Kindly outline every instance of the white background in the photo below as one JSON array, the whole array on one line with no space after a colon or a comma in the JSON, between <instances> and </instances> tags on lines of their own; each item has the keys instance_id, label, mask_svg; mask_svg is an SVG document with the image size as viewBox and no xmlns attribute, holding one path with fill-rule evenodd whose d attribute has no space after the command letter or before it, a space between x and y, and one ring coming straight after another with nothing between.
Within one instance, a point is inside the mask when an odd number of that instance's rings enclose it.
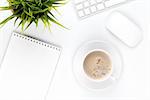
<instances>
[{"instance_id":1,"label":"white background","mask_svg":"<svg viewBox=\"0 0 150 100\"><path fill-rule=\"evenodd\" d=\"M33 26L26 32L30 35L49 42L54 42L62 46L63 50L60 61L58 65L56 73L50 89L48 95L48 99L59 100L68 100L72 99L79 100L100 100L101 97L104 100L150 100L150 94L149 96L150 90L150 61L149 63L150 55L150 29L148 33L148 29L150 22L150 0L137 0L130 3L113 9L96 15L91 17L84 20L79 20L76 15L71 1L66 5L60 9L61 15L58 15L58 19L67 27L71 30L66 30L56 26L57 25L52 25L51 32L48 30L43 28L43 26L41 23L37 29ZM104 91L96 92L89 91L81 87L76 81L73 75L72 70L72 60L75 52L80 45L84 42L90 40L98 40L107 41L111 42L117 46L121 52L124 62L124 66L122 76L118 84L112 88ZM130 48L125 45L114 37L108 32L106 31L105 26L106 18L110 12L115 11L113 10L118 10L125 14L136 22L143 30L144 40L135 48ZM8 40L11 33L15 28L13 25L13 21L11 21L0 29L0 59L2 59L4 53L7 46ZM0 14L0 20L4 19L12 13L9 11L2 11ZM0 5L7 5L6 0L1 0Z\"/></svg>"}]
</instances>

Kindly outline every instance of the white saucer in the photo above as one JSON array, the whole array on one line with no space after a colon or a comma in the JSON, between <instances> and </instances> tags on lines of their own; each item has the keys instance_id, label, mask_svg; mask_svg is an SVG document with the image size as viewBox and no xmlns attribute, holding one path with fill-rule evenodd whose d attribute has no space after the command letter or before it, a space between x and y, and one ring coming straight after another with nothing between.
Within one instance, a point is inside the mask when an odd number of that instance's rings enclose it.
<instances>
[{"instance_id":1,"label":"white saucer","mask_svg":"<svg viewBox=\"0 0 150 100\"><path fill-rule=\"evenodd\" d=\"M80 85L89 89L96 90L100 90L108 87L112 85L118 81L120 77L122 70L122 58L120 52L114 45L110 43L106 43L101 41L94 41L96 40L88 42L87 42L80 46L80 47L75 54L73 61L73 72L75 76L75 77ZM107 51L105 52L109 53L110 57L112 61L112 64L113 70L110 76L106 79L101 81L101 80L99 81L95 80L97 81L92 80L88 77L86 76L84 71L83 66L84 59L87 54L92 51L98 51L96 50Z\"/></svg>"}]
</instances>

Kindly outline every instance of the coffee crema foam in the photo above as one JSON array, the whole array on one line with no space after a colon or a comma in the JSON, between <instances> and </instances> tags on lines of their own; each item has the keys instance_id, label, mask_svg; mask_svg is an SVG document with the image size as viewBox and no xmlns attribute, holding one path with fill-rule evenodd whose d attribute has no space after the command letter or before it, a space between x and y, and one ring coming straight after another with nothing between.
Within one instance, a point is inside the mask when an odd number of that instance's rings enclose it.
<instances>
[{"instance_id":1,"label":"coffee crema foam","mask_svg":"<svg viewBox=\"0 0 150 100\"><path fill-rule=\"evenodd\" d=\"M87 76L95 80L100 80L104 79L109 76L112 70L112 65L111 60L108 54L102 51L94 51L90 53L85 57L83 65L84 72L88 75Z\"/></svg>"}]
</instances>

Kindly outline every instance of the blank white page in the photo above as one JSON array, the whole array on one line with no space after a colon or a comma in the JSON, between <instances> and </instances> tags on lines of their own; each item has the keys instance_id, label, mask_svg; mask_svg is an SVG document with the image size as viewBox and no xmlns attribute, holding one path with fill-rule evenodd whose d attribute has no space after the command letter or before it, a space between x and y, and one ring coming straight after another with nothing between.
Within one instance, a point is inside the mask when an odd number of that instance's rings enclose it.
<instances>
[{"instance_id":1,"label":"blank white page","mask_svg":"<svg viewBox=\"0 0 150 100\"><path fill-rule=\"evenodd\" d=\"M61 51L60 47L55 45L46 43L32 38L27 36L26 36L13 32L11 37L9 43L6 53L1 66L0 73L0 100L45 100L46 95L57 65Z\"/></svg>"}]
</instances>

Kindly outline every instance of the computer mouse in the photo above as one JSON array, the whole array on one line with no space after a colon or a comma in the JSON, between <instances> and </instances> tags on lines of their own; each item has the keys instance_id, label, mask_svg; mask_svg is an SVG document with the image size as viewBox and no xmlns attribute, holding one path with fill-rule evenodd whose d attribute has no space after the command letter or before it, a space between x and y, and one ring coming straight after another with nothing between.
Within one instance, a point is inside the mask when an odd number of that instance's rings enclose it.
<instances>
[{"instance_id":1,"label":"computer mouse","mask_svg":"<svg viewBox=\"0 0 150 100\"><path fill-rule=\"evenodd\" d=\"M112 12L107 18L106 23L106 29L111 33L125 44L130 47L135 47L141 42L142 38L142 30L137 24L124 14L122 14L122 13L118 11L116 11Z\"/></svg>"}]
</instances>

